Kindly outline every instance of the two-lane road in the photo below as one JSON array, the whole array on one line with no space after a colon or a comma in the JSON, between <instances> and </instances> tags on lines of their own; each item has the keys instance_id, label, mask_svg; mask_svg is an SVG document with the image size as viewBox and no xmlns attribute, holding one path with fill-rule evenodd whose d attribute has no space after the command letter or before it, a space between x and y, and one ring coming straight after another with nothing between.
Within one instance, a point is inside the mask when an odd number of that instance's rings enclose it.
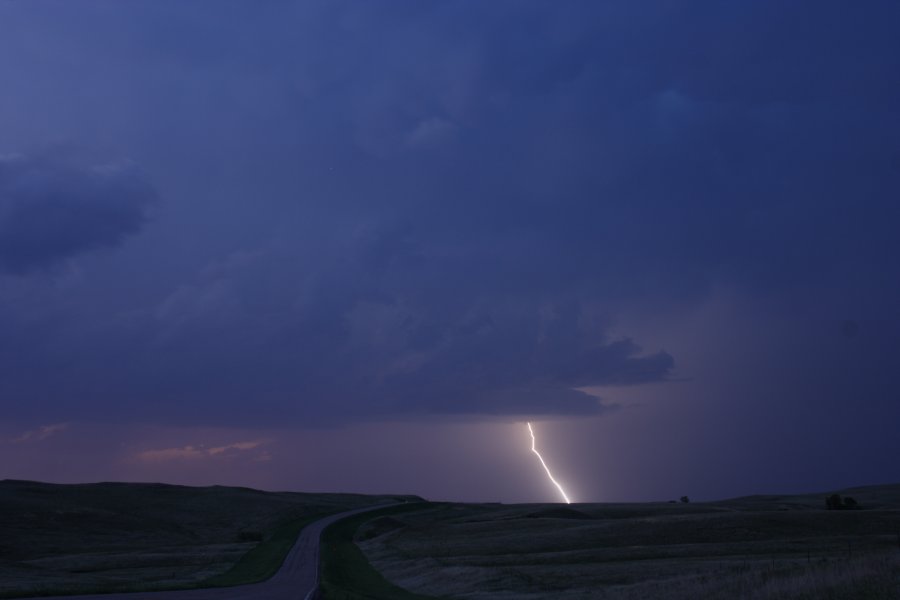
<instances>
[{"instance_id":1,"label":"two-lane road","mask_svg":"<svg viewBox=\"0 0 900 600\"><path fill-rule=\"evenodd\" d=\"M346 517L365 512L392 506L388 504L357 509L336 514L323 518L305 527L301 532L279 571L269 580L259 583L232 587L153 592L143 592L91 595L43 597L42 600L303 600L313 597L317 587L319 544L322 531L332 523Z\"/></svg>"}]
</instances>

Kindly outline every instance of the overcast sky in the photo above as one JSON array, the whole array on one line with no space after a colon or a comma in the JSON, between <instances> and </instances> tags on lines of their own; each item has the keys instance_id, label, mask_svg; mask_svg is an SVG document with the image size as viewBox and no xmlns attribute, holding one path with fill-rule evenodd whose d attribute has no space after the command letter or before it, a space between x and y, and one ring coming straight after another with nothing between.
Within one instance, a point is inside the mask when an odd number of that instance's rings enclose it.
<instances>
[{"instance_id":1,"label":"overcast sky","mask_svg":"<svg viewBox=\"0 0 900 600\"><path fill-rule=\"evenodd\" d=\"M900 4L893 0L839 1L463 1L0 0L0 476L68 482L108 479L252 485L269 489L398 492L461 500L553 501L559 498L532 454L525 421L533 421L543 456L575 501L642 500L827 489L900 480L900 364L900 85Z\"/></svg>"}]
</instances>

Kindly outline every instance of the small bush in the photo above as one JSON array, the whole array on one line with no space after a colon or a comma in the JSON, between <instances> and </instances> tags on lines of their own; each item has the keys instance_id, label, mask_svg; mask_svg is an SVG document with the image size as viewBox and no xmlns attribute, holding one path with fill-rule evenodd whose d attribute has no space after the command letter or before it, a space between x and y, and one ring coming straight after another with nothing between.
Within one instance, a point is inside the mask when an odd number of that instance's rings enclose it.
<instances>
[{"instance_id":1,"label":"small bush","mask_svg":"<svg viewBox=\"0 0 900 600\"><path fill-rule=\"evenodd\" d=\"M680 498L680 502L685 503L689 503L690 501L689 497L687 496L683 496Z\"/></svg>"},{"instance_id":2,"label":"small bush","mask_svg":"<svg viewBox=\"0 0 900 600\"><path fill-rule=\"evenodd\" d=\"M857 501L851 497L842 498L839 494L832 494L826 498L826 508L829 510L852 510L859 509L860 507Z\"/></svg>"}]
</instances>

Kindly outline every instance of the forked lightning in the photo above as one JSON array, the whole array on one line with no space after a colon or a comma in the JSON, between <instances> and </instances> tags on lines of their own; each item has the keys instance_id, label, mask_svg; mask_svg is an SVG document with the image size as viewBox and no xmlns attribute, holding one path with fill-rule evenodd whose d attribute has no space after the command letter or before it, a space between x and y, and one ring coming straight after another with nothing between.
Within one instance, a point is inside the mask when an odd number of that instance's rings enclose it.
<instances>
[{"instance_id":1,"label":"forked lightning","mask_svg":"<svg viewBox=\"0 0 900 600\"><path fill-rule=\"evenodd\" d=\"M567 504L572 504L562 487L553 477L547 465L544 460L536 449L536 442L534 432L531 423L527 421L527 425L532 441L531 451L535 453L539 459L550 480L557 488Z\"/></svg>"}]
</instances>

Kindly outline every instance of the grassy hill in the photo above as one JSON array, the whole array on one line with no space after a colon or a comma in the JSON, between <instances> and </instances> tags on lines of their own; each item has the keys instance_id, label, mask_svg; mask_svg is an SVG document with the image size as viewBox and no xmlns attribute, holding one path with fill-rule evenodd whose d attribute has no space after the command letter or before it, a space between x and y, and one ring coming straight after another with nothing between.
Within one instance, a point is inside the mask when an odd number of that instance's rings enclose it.
<instances>
[{"instance_id":1,"label":"grassy hill","mask_svg":"<svg viewBox=\"0 0 900 600\"><path fill-rule=\"evenodd\" d=\"M528 505L426 503L397 507L345 521L329 529L326 574L343 585L327 588L335 598L404 598L449 597L529 599L596 598L614 600L660 599L843 600L857 598L888 600L900 598L900 484L838 490L858 501L860 510L825 510L825 493L751 496L707 503L532 504ZM269 493L243 488L210 487L196 488L155 484L114 484L58 485L4 480L0 484L0 598L51 593L160 589L236 584L263 579L277 568L303 524L325 514L399 498L340 494Z\"/></svg>"},{"instance_id":2,"label":"grassy hill","mask_svg":"<svg viewBox=\"0 0 900 600\"><path fill-rule=\"evenodd\" d=\"M388 500L384 497L344 494L269 493L245 488L213 487L198 488L157 484L105 483L73 485L61 485L9 480L0 482L0 598L53 593L142 590L245 583L265 578L276 570L303 525L319 516Z\"/></svg>"},{"instance_id":3,"label":"grassy hill","mask_svg":"<svg viewBox=\"0 0 900 600\"><path fill-rule=\"evenodd\" d=\"M755 496L710 503L656 503L555 505L441 504L364 523L356 533L356 541L372 565L392 584L421 595L478 598L542 599L589 598L634 600L643 599L822 599L845 600L855 598L888 600L900 598L900 484L843 490L838 493L856 498L861 510L825 510L825 494Z\"/></svg>"}]
</instances>

